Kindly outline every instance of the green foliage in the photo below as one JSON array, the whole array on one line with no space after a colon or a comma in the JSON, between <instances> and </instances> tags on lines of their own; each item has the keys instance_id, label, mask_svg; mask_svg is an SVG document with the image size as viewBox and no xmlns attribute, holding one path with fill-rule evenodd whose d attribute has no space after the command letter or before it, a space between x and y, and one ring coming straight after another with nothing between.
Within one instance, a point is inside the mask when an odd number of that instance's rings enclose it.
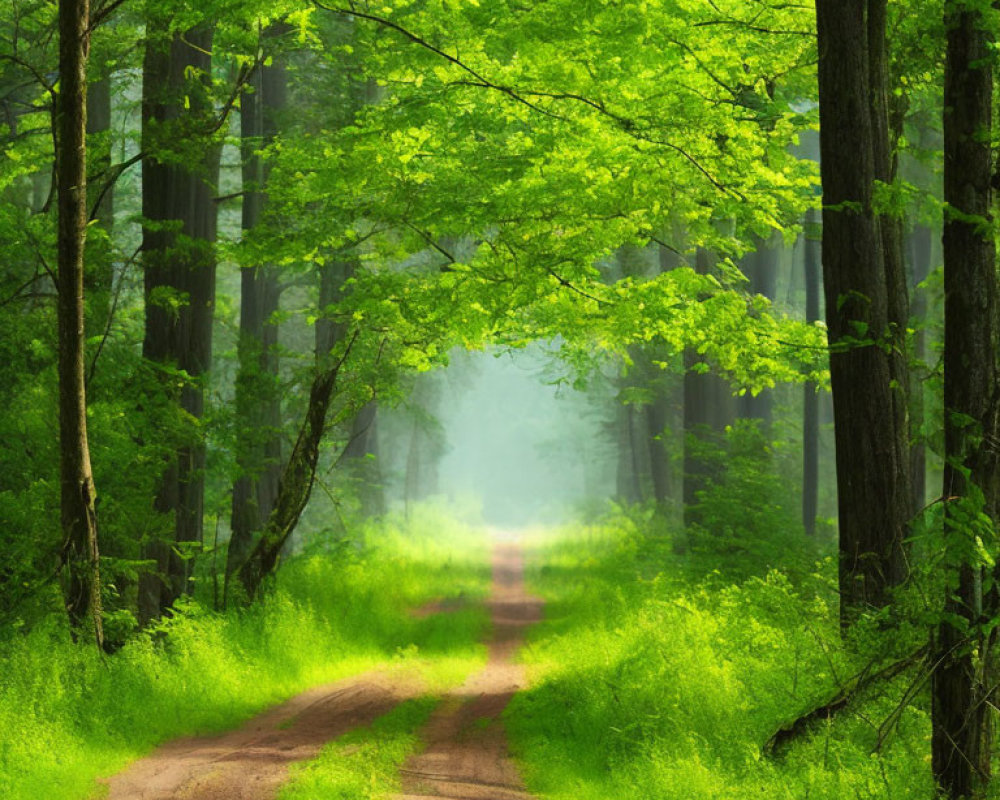
<instances>
[{"instance_id":1,"label":"green foliage","mask_svg":"<svg viewBox=\"0 0 1000 800\"><path fill-rule=\"evenodd\" d=\"M9 800L87 797L94 788L94 778L114 772L164 739L186 734L222 730L301 689L388 662L416 671L434 688L458 682L485 657L479 643L486 616L476 602L487 591L488 573L484 535L427 509L417 512L412 526L395 519L381 529L371 525L363 532L364 546L344 552L337 559L317 554L292 560L280 573L274 593L250 609L223 615L210 612L195 602L183 602L170 618L133 639L113 655L103 657L88 647L72 644L64 626L55 622L0 642L0 785ZM465 596L470 604L452 614L416 619L407 612L414 606L440 596Z\"/></svg>"},{"instance_id":2,"label":"green foliage","mask_svg":"<svg viewBox=\"0 0 1000 800\"><path fill-rule=\"evenodd\" d=\"M418 748L420 741L414 732L427 720L437 703L437 699L426 697L403 703L377 720L369 727L354 731L329 744L317 759L292 768L291 778L278 795L278 800L314 800L321 797L327 800L379 800L400 789L399 770L406 758Z\"/></svg>"},{"instance_id":3,"label":"green foliage","mask_svg":"<svg viewBox=\"0 0 1000 800\"><path fill-rule=\"evenodd\" d=\"M807 568L821 553L827 542L820 543L805 536L800 519L801 495L797 484L789 482L779 470L779 460L790 450L789 446L768 441L755 420L737 420L721 438L708 436L689 436L687 446L709 475L706 488L700 491L692 508L697 523L688 530L687 535L699 565L724 571L728 576L744 576L778 565L784 568Z\"/></svg>"},{"instance_id":4,"label":"green foliage","mask_svg":"<svg viewBox=\"0 0 1000 800\"><path fill-rule=\"evenodd\" d=\"M506 715L507 727L531 791L548 798L623 800L640 797L717 800L721 798L929 798L934 790L925 754L930 718L922 702L905 706L897 728L874 756L878 724L892 712L908 685L908 678L884 685L866 695L862 704L815 728L778 761L764 757L761 746L780 727L824 701L866 663L867 657L852 654L841 644L835 592L835 564L829 560L795 582L777 569L733 583L719 575L687 580L675 557L647 549L644 532L624 516L613 516L598 525L561 531L539 538L532 568L534 586L547 599L547 621L531 635L526 658L531 667L532 688L516 697Z\"/></svg>"}]
</instances>

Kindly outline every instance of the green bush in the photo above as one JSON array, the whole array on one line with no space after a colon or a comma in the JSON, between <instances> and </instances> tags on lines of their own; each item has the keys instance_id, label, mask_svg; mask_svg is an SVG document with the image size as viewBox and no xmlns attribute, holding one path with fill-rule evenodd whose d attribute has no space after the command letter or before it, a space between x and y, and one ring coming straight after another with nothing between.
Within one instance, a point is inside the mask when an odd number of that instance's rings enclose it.
<instances>
[{"instance_id":1,"label":"green bush","mask_svg":"<svg viewBox=\"0 0 1000 800\"><path fill-rule=\"evenodd\" d=\"M835 597L835 563L824 560L813 573L792 579L778 569L736 581L717 573L695 580L680 560L643 544L643 535L632 520L615 515L599 525L562 531L542 539L532 563L533 587L547 599L547 621L533 633L525 658L531 666L532 688L516 697L507 711L507 726L530 788L544 798L583 800L767 798L932 798L933 788L928 761L929 717L921 702L904 709L898 728L874 757L878 724L890 714L908 686L906 677L872 692L856 707L800 739L781 759L766 759L761 750L771 733L824 700L867 661L841 644Z\"/></svg>"}]
</instances>

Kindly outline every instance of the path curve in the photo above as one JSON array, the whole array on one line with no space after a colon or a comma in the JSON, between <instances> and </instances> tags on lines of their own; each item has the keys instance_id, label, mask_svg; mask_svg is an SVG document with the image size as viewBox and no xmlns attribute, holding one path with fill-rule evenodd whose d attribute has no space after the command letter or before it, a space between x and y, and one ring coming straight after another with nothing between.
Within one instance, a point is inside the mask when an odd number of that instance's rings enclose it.
<instances>
[{"instance_id":1,"label":"path curve","mask_svg":"<svg viewBox=\"0 0 1000 800\"><path fill-rule=\"evenodd\" d=\"M210 737L190 737L169 742L106 781L108 800L273 800L287 778L289 764L315 758L326 743L358 727L367 726L401 702L421 696L423 688L415 678L400 671L376 671L305 692L251 720L237 730ZM515 541L505 540L494 546L492 595L488 604L492 625L487 666L447 695L422 732L427 750L408 761L403 770L403 792L395 800L416 800L433 797L461 800L531 800L510 758L500 715L514 693L525 685L524 668L512 660L522 643L524 627L541 619L541 601L529 596L524 589L522 552Z\"/></svg>"},{"instance_id":2,"label":"path curve","mask_svg":"<svg viewBox=\"0 0 1000 800\"><path fill-rule=\"evenodd\" d=\"M251 720L239 729L216 736L179 739L168 743L106 781L109 787L108 800L273 800L286 778L290 763L315 758L326 743L355 728L369 724L404 700L420 696L422 688L415 679L392 672L374 672L307 691Z\"/></svg>"},{"instance_id":3,"label":"path curve","mask_svg":"<svg viewBox=\"0 0 1000 800\"><path fill-rule=\"evenodd\" d=\"M493 630L486 668L472 676L460 687L446 694L443 704L432 716L421 736L428 745L423 752L409 760L402 770L403 790L394 800L424 800L428 798L448 798L452 800L530 800L516 767L510 759L501 714L511 698L526 682L524 667L513 660L523 641L524 628L541 619L542 601L526 593L523 577L523 557L517 540L500 540L493 549L493 586L489 606Z\"/></svg>"}]
</instances>

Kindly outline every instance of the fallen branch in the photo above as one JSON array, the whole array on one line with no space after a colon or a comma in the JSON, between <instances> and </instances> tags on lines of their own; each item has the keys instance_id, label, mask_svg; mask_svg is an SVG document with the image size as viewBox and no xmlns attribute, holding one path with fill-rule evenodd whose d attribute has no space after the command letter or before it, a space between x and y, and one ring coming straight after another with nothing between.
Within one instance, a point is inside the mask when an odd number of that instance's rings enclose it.
<instances>
[{"instance_id":1,"label":"fallen branch","mask_svg":"<svg viewBox=\"0 0 1000 800\"><path fill-rule=\"evenodd\" d=\"M829 719L839 712L849 707L855 699L874 684L891 680L925 659L928 653L928 646L924 645L913 653L874 672L864 670L854 677L825 703L801 715L793 721L781 727L768 739L763 748L764 755L771 757L779 756L792 741L808 731L815 722Z\"/></svg>"}]
</instances>

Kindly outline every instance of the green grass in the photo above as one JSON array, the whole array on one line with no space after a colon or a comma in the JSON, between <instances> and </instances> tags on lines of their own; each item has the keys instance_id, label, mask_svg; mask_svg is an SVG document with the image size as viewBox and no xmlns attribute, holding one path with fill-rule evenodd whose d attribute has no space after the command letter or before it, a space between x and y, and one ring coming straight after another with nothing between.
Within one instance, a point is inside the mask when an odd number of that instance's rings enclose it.
<instances>
[{"instance_id":1,"label":"green grass","mask_svg":"<svg viewBox=\"0 0 1000 800\"><path fill-rule=\"evenodd\" d=\"M430 507L417 510L407 523L397 517L359 532L359 545L341 549L335 557L318 553L291 560L281 571L275 589L264 602L244 611L215 614L191 602L153 631L135 638L113 656L102 657L90 647L72 644L62 625L15 635L0 644L0 795L6 800L81 799L95 792L95 777L112 774L168 738L225 729L307 687L390 663L414 670L434 689L455 683L484 662L485 650L479 643L488 618L479 602L490 586L487 537ZM436 597L462 596L470 601L463 611L415 620L407 610Z\"/></svg>"},{"instance_id":2,"label":"green grass","mask_svg":"<svg viewBox=\"0 0 1000 800\"><path fill-rule=\"evenodd\" d=\"M399 769L410 755L417 751L421 742L416 732L426 721L438 703L437 698L425 697L403 703L378 719L369 727L350 732L326 746L316 759L292 767L290 780L278 795L278 800L373 800L386 797L400 789Z\"/></svg>"},{"instance_id":3,"label":"green grass","mask_svg":"<svg viewBox=\"0 0 1000 800\"><path fill-rule=\"evenodd\" d=\"M846 798L932 798L934 794L929 765L929 718L923 698L904 710L897 729L878 755L872 755L879 725L892 711L908 685L905 677L866 698L862 704L802 738L779 760L762 756L762 745L776 729L812 707L863 663L841 645L834 594L835 566L828 560L812 574L766 570L756 577L728 578L717 572L692 577L691 564L669 554L669 543L649 541L634 522L619 514L596 525L571 528L537 536L528 574L533 588L547 599L546 621L532 632L523 657L530 666L531 689L515 697L506 714L507 729L530 790L547 800L721 800L743 798L842 800Z\"/></svg>"}]
</instances>

